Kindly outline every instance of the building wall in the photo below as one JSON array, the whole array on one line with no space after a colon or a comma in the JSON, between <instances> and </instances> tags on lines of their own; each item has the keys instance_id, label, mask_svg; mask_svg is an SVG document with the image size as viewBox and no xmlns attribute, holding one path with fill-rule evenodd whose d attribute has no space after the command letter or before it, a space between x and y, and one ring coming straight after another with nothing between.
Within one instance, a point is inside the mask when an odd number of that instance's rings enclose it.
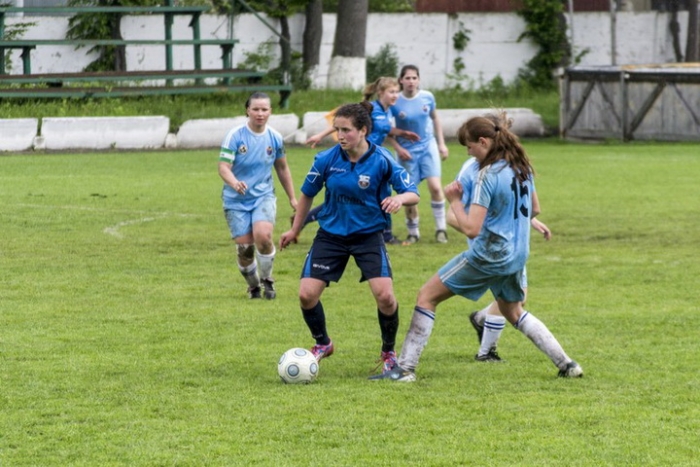
<instances>
[{"instance_id":1,"label":"building wall","mask_svg":"<svg viewBox=\"0 0 700 467\"><path fill-rule=\"evenodd\" d=\"M538 51L531 42L518 40L525 27L523 19L513 13L460 13L456 15L406 13L402 14L370 14L368 20L367 56L375 55L385 44L394 44L401 64L411 63L420 67L423 87L431 89L440 89L458 84L464 87L478 87L498 77L509 83L517 77L518 72ZM674 62L669 13L654 12L617 12L617 64L645 64ZM606 12L579 12L568 18L573 27L573 42L575 54L582 55L581 65L612 65L610 15ZM33 73L78 72L91 61L86 48L40 46L31 52ZM234 51L233 64L237 65L245 59L245 54L256 51L262 42L274 42L273 52L278 53L277 38L252 15L239 15L232 25L233 36L241 40ZM63 39L67 28L67 17L13 17L5 19L8 25L18 22L35 22L23 37L37 39ZM123 38L140 39L160 39L164 37L164 22L161 16L129 16L122 19ZM156 70L165 68L164 46L128 47L127 52L127 68L133 70ZM321 63L314 77L314 87L325 88L334 37L336 14L324 14ZM227 38L230 28L228 17L205 15L201 19L201 38ZM175 47L173 64L176 69L193 68L192 46ZM204 68L221 68L221 53L219 47L203 47L202 62ZM290 22L294 50L302 50L304 15L297 15ZM192 38L188 19L179 16L175 18L173 38ZM459 54L453 47L451 38L460 30L466 30L470 40L465 50ZM681 47L685 48L687 12L679 12ZM461 58L466 66L462 80L453 78L455 58ZM11 56L11 73L21 73L21 58L16 50Z\"/></svg>"}]
</instances>

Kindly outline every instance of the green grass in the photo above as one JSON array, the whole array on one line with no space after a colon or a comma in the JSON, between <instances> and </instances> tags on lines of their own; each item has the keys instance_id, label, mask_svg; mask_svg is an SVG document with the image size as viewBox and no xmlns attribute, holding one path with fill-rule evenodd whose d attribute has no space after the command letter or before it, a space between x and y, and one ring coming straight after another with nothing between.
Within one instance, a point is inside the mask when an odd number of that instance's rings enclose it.
<instances>
[{"instance_id":1,"label":"green grass","mask_svg":"<svg viewBox=\"0 0 700 467\"><path fill-rule=\"evenodd\" d=\"M0 103L0 114L5 118L34 118L80 116L105 116L164 115L171 119L171 131L176 132L183 122L191 119L226 118L244 114L244 104L249 94L239 94L216 94L204 96L165 96L111 99L19 100L5 100ZM559 102L558 93L554 92L514 91L502 90L498 92L473 92L449 90L434 91L439 108L495 108L526 107L541 115L545 124L552 133L557 131L559 117ZM340 104L359 101L362 97L360 92L337 90L294 91L291 96L288 109L275 108L275 113L294 113L301 119L307 111L326 111L334 108ZM273 106L278 106L277 97L273 95Z\"/></svg>"},{"instance_id":2,"label":"green grass","mask_svg":"<svg viewBox=\"0 0 700 467\"><path fill-rule=\"evenodd\" d=\"M523 336L509 326L499 347L506 364L483 364L472 361L477 346L467 313L489 302L488 296L475 304L455 297L439 307L434 333L418 368L419 382L407 385L366 381L380 350L374 301L352 261L340 283L332 285L322 296L337 354L322 363L319 380L308 386L283 385L276 375L276 360L288 347L313 345L296 299L300 268L313 236L313 226L305 231L299 244L278 253L275 265L277 301L247 301L220 206L216 151L99 153L0 156L1 289L0 300L0 466L147 466L259 466L652 465L695 465L699 456L700 408L697 335L698 219L697 187L700 171L697 144L576 144L534 140L525 144L538 170L537 187L543 207L542 219L554 230L551 242L534 237L529 265L529 310L545 322L587 373L583 380L557 380L555 367ZM421 205L423 240L412 247L391 247L396 290L401 306L400 343L408 326L417 290L443 263L465 246L454 232L446 246L431 242L432 222L425 198ZM298 189L315 152L294 147L287 153ZM464 159L464 149L452 144L443 182L454 176ZM288 226L290 209L282 193L276 237ZM401 215L396 217L396 234L406 235Z\"/></svg>"}]
</instances>

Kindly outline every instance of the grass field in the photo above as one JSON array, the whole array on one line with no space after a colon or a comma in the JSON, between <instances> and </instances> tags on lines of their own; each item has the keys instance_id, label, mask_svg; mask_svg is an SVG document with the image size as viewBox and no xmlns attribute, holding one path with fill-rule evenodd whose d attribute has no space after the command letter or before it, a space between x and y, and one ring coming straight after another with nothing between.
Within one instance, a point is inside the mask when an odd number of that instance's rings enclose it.
<instances>
[{"instance_id":1,"label":"grass field","mask_svg":"<svg viewBox=\"0 0 700 467\"><path fill-rule=\"evenodd\" d=\"M0 157L0 265L0 466L402 466L535 465L541 466L700 465L700 384L698 334L698 278L700 146L687 144L607 144L585 145L542 141L525 143L538 171L537 188L543 207L541 218L554 232L550 243L534 237L529 265L529 310L545 322L587 374L580 380L556 379L556 368L526 338L510 327L504 332L499 349L505 364L483 364L472 360L478 345L467 314L489 302L452 299L439 307L435 329L413 385L366 381L380 350L374 301L352 262L341 281L322 296L337 353L322 362L320 378L309 386L282 385L276 373L276 360L287 348L313 344L299 311L297 293L299 270L313 235L313 227L305 231L299 244L279 253L275 263L278 297L275 301L248 301L219 204L221 183L216 172L217 151L11 155ZM411 247L391 247L397 296L401 305L400 343L406 333L417 289L447 260L465 246L454 232L446 246L431 242L433 227L424 191L421 242ZM294 147L287 152L298 189L312 159L312 150ZM453 177L464 159L465 150L453 143L443 182ZM291 209L281 193L276 239L287 226ZM406 236L402 215L395 217L396 234Z\"/></svg>"}]
</instances>

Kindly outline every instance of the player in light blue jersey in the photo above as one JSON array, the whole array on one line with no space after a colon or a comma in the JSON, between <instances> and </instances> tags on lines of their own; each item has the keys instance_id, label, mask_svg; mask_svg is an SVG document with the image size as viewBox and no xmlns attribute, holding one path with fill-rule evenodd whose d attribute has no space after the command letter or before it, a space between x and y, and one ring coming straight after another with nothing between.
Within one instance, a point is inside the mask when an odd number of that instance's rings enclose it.
<instances>
[{"instance_id":1,"label":"player in light blue jersey","mask_svg":"<svg viewBox=\"0 0 700 467\"><path fill-rule=\"evenodd\" d=\"M394 137L399 136L409 141L418 139L418 135L410 131L397 129L393 125L393 120L391 108L397 101L400 89L398 81L392 77L380 77L372 83L368 84L363 91L364 100L370 103L371 109L372 129L366 139L380 147L388 139L393 140ZM308 138L306 142L313 148L324 138L336 130L331 126L325 130ZM391 217L389 217L387 226L382 234L387 244L398 244L402 243L393 234L391 226ZM323 208L322 204L311 210L304 221L304 225L317 220L319 214ZM371 100L375 95L377 99Z\"/></svg>"},{"instance_id":2,"label":"player in light blue jersey","mask_svg":"<svg viewBox=\"0 0 700 467\"><path fill-rule=\"evenodd\" d=\"M497 351L497 344L501 334L505 327L506 320L500 312L496 300L482 309L471 313L469 317L470 322L476 331L480 347L475 357L475 361L486 362L498 362L502 361ZM473 157L464 163L456 179L462 185L462 194L461 201L467 214L471 203L473 186L479 173L479 160ZM531 227L541 233L547 241L551 238L551 232L547 225L541 222L535 217L531 217L530 223ZM460 232L466 235L459 224L451 208L447 213L447 223ZM521 286L527 296L527 273L525 267L521 279ZM537 195L533 186L533 196ZM467 237L468 244L472 241ZM497 117L493 116L498 122Z\"/></svg>"},{"instance_id":3,"label":"player in light blue jersey","mask_svg":"<svg viewBox=\"0 0 700 467\"><path fill-rule=\"evenodd\" d=\"M340 107L334 118L334 127L338 133L338 144L318 154L303 184L292 228L280 236L280 247L284 248L296 240L302 229L304 220L311 207L314 197L325 187L324 205L318 217L319 227L302 269L299 294L303 317L316 342L311 351L319 361L333 354L334 347L326 328L325 310L319 298L330 283L339 281L350 258L353 257L361 272L361 281L367 280L376 302L382 341L380 364L384 372L392 369L396 361L394 346L399 323L398 304L393 289L392 269L382 233L391 214L397 212L402 206L417 203L419 199L418 191L410 176L393 158L388 150L376 145L367 139L372 127L371 106L367 101L359 104L351 104ZM392 195L388 188L392 188L398 194Z\"/></svg>"},{"instance_id":4,"label":"player in light blue jersey","mask_svg":"<svg viewBox=\"0 0 700 467\"><path fill-rule=\"evenodd\" d=\"M232 238L236 244L238 268L248 284L248 294L250 298L261 298L261 283L264 290L263 295L266 299L274 299L276 295L272 270L276 252L272 236L276 215L276 199L272 174L273 167L293 209L297 206L291 174L287 164L282 135L266 125L271 113L271 102L268 94L256 92L249 97L246 103L247 123L231 129L226 136L222 144L219 157L218 172L224 183L222 195L224 213Z\"/></svg>"},{"instance_id":5,"label":"player in light blue jersey","mask_svg":"<svg viewBox=\"0 0 700 467\"><path fill-rule=\"evenodd\" d=\"M522 285L522 278L529 251L530 219L540 211L533 184L534 170L517 137L503 125L484 117L474 117L461 126L458 133L459 140L479 162L479 171L473 186L470 205L467 211L462 203L463 187L458 181L451 182L444 191L461 229L471 240L470 248L447 262L419 291L410 327L404 342L398 362L392 370L370 379L388 379L396 381L416 381L415 369L433 328L437 305L455 295L476 301L489 290L493 293L503 316L549 357L558 369L561 377L579 377L583 375L583 369L566 354L557 340L542 322L522 307L525 294Z\"/></svg>"},{"instance_id":6,"label":"player in light blue jersey","mask_svg":"<svg viewBox=\"0 0 700 467\"><path fill-rule=\"evenodd\" d=\"M407 65L401 68L399 80L402 91L392 109L397 128L415 133L419 136L419 140L411 140L398 136L391 143L396 151L400 164L410 172L412 177L417 184L425 180L431 197L431 209L435 224L435 240L440 243L447 243L445 207L441 178L441 161L446 159L449 154L444 139L441 123L436 110L436 102L432 93L420 89L420 77L418 68L413 65ZM409 245L418 241L420 237L418 205L405 208L408 236L403 245Z\"/></svg>"}]
</instances>

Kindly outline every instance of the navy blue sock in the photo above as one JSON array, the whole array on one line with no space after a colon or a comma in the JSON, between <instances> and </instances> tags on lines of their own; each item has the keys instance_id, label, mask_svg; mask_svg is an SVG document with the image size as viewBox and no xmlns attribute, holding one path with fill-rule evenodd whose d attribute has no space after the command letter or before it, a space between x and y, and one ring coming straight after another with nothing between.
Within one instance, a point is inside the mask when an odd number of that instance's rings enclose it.
<instances>
[{"instance_id":1,"label":"navy blue sock","mask_svg":"<svg viewBox=\"0 0 700 467\"><path fill-rule=\"evenodd\" d=\"M399 325L399 309L398 305L394 314L390 316L384 314L379 310L377 310L382 339L382 351L385 352L393 351L395 346L396 337Z\"/></svg>"},{"instance_id":2,"label":"navy blue sock","mask_svg":"<svg viewBox=\"0 0 700 467\"><path fill-rule=\"evenodd\" d=\"M322 345L327 345L330 343L330 339L327 333L325 315L322 303L319 301L316 306L310 309L301 309L302 311L303 317L311 333L317 344Z\"/></svg>"}]
</instances>

